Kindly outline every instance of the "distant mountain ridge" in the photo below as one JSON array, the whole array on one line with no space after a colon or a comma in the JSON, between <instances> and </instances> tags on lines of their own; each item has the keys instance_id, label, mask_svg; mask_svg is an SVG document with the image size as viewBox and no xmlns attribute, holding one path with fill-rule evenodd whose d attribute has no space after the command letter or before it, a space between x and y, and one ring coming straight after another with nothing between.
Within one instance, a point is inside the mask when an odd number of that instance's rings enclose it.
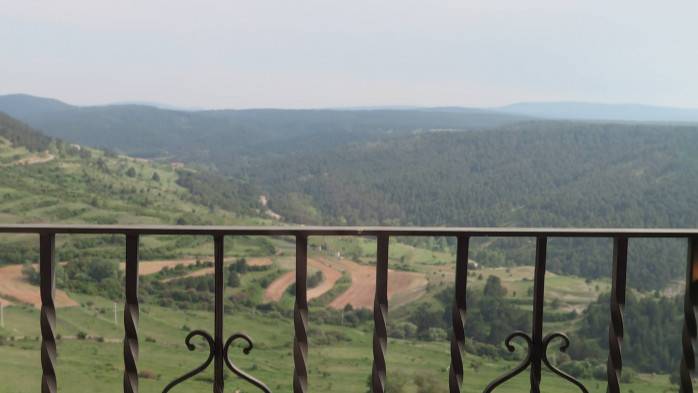
<instances>
[{"instance_id":1,"label":"distant mountain ridge","mask_svg":"<svg viewBox=\"0 0 698 393\"><path fill-rule=\"evenodd\" d=\"M10 94L8 95L0 95L0 112L4 112L13 117L20 119L27 116L38 113L48 113L77 108L68 104L56 99L39 97L25 94Z\"/></svg>"},{"instance_id":2,"label":"distant mountain ridge","mask_svg":"<svg viewBox=\"0 0 698 393\"><path fill-rule=\"evenodd\" d=\"M692 108L681 108L634 104L612 104L577 102L523 102L501 107L496 109L506 113L516 114L541 118L579 120L610 121L659 122L698 122L698 109Z\"/></svg>"},{"instance_id":3,"label":"distant mountain ridge","mask_svg":"<svg viewBox=\"0 0 698 393\"><path fill-rule=\"evenodd\" d=\"M184 160L219 164L264 154L274 154L312 150L392 135L407 134L432 130L455 129L461 130L491 128L527 120L525 116L476 109L448 110L421 109L417 110L392 110L388 109L356 110L303 109L297 110L265 109L188 111L170 110L141 105L115 105L80 107L64 104L54 100L23 95L0 96L0 109L48 135L84 145L114 149L130 155L149 157L172 156Z\"/></svg>"}]
</instances>

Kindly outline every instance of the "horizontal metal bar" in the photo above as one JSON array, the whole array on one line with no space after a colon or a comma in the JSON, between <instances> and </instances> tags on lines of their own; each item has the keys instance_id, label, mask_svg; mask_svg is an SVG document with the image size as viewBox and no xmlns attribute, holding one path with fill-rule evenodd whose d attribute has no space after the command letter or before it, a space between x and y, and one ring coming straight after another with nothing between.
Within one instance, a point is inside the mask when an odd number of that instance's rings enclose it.
<instances>
[{"instance_id":1,"label":"horizontal metal bar","mask_svg":"<svg viewBox=\"0 0 698 393\"><path fill-rule=\"evenodd\" d=\"M145 226L93 225L8 224L0 224L0 233L43 233L66 234L103 234L146 235L205 235L218 236L222 235L273 236L368 236L372 237L380 235L395 236L453 236L464 235L474 237L570 237L604 238L626 237L631 238L681 238L698 236L698 229L680 228L675 229L661 228L530 228L494 227L355 227L307 226L182 226L171 225Z\"/></svg>"}]
</instances>

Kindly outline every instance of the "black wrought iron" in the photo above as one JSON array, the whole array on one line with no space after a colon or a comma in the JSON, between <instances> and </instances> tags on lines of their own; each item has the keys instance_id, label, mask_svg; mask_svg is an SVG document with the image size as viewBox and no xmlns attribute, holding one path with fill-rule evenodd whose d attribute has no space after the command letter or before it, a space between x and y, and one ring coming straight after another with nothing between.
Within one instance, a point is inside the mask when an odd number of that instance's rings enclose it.
<instances>
[{"instance_id":1,"label":"black wrought iron","mask_svg":"<svg viewBox=\"0 0 698 393\"><path fill-rule=\"evenodd\" d=\"M186 380L201 372L214 362L214 393L223 393L223 373L224 365L238 376L266 393L271 391L266 385L235 366L228 356L230 346L237 340L245 340L244 354L249 354L253 347L252 339L238 332L223 342L224 236L293 236L297 239L296 276L296 306L294 312L294 393L307 391L308 312L307 303L307 241L309 236L369 236L377 238L377 267L374 307L373 363L370 388L376 393L384 393L386 386L386 367L388 296L388 256L390 236L453 236L458 240L449 385L451 393L460 393L463 379L463 351L466 310L465 288L467 284L468 242L471 237L533 237L537 239L534 279L532 333L515 332L506 338L505 345L511 353L517 349L512 343L515 338L523 339L527 346L526 356L514 369L497 378L485 388L484 392L489 393L530 366L530 392L538 393L542 366L574 385L583 393L588 391L581 383L554 365L548 358L547 349L555 339L561 340L560 350L564 352L569 346L569 340L562 332L542 336L547 239L553 237L575 238L579 237L614 238L612 289L610 302L609 351L607 366L608 392L619 393L622 364L621 348L624 335L623 312L625 302L628 238L688 238L688 248L682 354L680 369L680 392L693 392L693 380L696 370L695 358L698 324L696 320L698 301L698 229L590 229L489 228L311 227L223 227L187 226L7 225L0 224L0 233L31 233L40 235L41 349L42 374L41 393L55 393L57 389L56 373L55 238L56 234L126 234L126 301L124 311L124 393L138 392L138 238L143 235L213 235L215 248L215 306L215 328L213 336L199 329L188 334L184 341L190 351L196 349L191 341L196 335L204 338L209 348L208 358L200 366L176 379L164 388L165 393Z\"/></svg>"},{"instance_id":2,"label":"black wrought iron","mask_svg":"<svg viewBox=\"0 0 698 393\"><path fill-rule=\"evenodd\" d=\"M214 236L214 268L215 272L214 277L214 349L214 393L223 393L224 386L223 363L223 311L224 273L223 269L224 259L224 236L218 234Z\"/></svg>"},{"instance_id":3,"label":"black wrought iron","mask_svg":"<svg viewBox=\"0 0 698 393\"><path fill-rule=\"evenodd\" d=\"M530 388L532 393L540 393L541 370L543 364L554 373L575 385L584 393L589 393L581 382L553 365L548 359L547 350L550 342L556 338L562 338L563 344L559 349L564 352L569 347L569 340L565 334L556 332L543 337L543 318L547 244L547 236L538 236L536 240L536 251L534 277L532 333L530 336L523 332L515 332L506 338L505 345L510 352L514 352L515 348L511 343L512 338L521 337L526 341L528 348L527 356L511 371L499 377L484 389L484 393L490 393L497 387L522 372L530 366Z\"/></svg>"},{"instance_id":4,"label":"black wrought iron","mask_svg":"<svg viewBox=\"0 0 698 393\"><path fill-rule=\"evenodd\" d=\"M241 339L245 341L247 345L243 350L246 355L250 353L253 348L253 342L246 334L237 333L228 338L223 350L224 358L225 363L229 369L239 377L257 387L265 393L271 393L271 390L262 382L241 370L230 360L228 354L230 345L237 339Z\"/></svg>"},{"instance_id":5,"label":"black wrought iron","mask_svg":"<svg viewBox=\"0 0 698 393\"><path fill-rule=\"evenodd\" d=\"M547 238L543 236L539 236L536 240L536 257L534 272L533 314L532 323L532 334L531 361L531 373L530 377L531 383L531 392L539 393L541 374L541 364L543 356L543 320L544 298L546 262L547 246Z\"/></svg>"},{"instance_id":6,"label":"black wrought iron","mask_svg":"<svg viewBox=\"0 0 698 393\"><path fill-rule=\"evenodd\" d=\"M373 308L374 322L373 349L373 361L371 381L372 393L384 393L386 386L386 366L387 338L388 297L387 293L388 277L389 239L388 235L380 234L377 240L377 249L376 282L374 304Z\"/></svg>"},{"instance_id":7,"label":"black wrought iron","mask_svg":"<svg viewBox=\"0 0 698 393\"><path fill-rule=\"evenodd\" d=\"M556 338L560 338L563 342L559 349L562 353L566 351L570 344L569 338L563 333L556 332L548 335L543 339L543 355L542 360L546 367L554 373L578 387L583 393L588 393L588 391L584 385L575 378L553 365L548 358L547 353L548 345Z\"/></svg>"},{"instance_id":8,"label":"black wrought iron","mask_svg":"<svg viewBox=\"0 0 698 393\"><path fill-rule=\"evenodd\" d=\"M451 341L451 362L449 372L449 389L450 393L461 393L461 386L464 374L463 359L463 349L465 338L465 321L467 309L466 296L466 291L468 268L468 258L469 238L466 236L458 236L457 240L456 271L454 297L452 313L452 325L453 333Z\"/></svg>"},{"instance_id":9,"label":"black wrought iron","mask_svg":"<svg viewBox=\"0 0 698 393\"><path fill-rule=\"evenodd\" d=\"M517 337L524 339L527 345L527 353L523 360L513 369L497 378L484 389L483 393L490 393L496 389L500 385L526 370L531 363L533 351L533 342L531 337L525 332L518 331L509 335L505 340L505 345L508 351L513 353L517 348L510 342Z\"/></svg>"},{"instance_id":10,"label":"black wrought iron","mask_svg":"<svg viewBox=\"0 0 698 393\"><path fill-rule=\"evenodd\" d=\"M620 393L620 380L622 369L622 354L621 350L624 334L623 310L625 305L628 238L621 236L614 239L613 260L612 285L610 303L610 320L608 332L609 352L607 364L607 392L612 393Z\"/></svg>"},{"instance_id":11,"label":"black wrought iron","mask_svg":"<svg viewBox=\"0 0 698 393\"><path fill-rule=\"evenodd\" d=\"M296 268L295 291L294 318L294 338L293 355L294 359L293 388L294 393L306 393L308 389L308 367L307 363L308 351L308 312L307 289L307 236L300 235L296 239Z\"/></svg>"},{"instance_id":12,"label":"black wrought iron","mask_svg":"<svg viewBox=\"0 0 698 393\"><path fill-rule=\"evenodd\" d=\"M40 233L40 296L41 300L40 323L42 340L41 345L41 352L42 374L41 389L42 393L56 393L57 389L56 370L55 371L57 354L56 343L56 324L55 299L55 233Z\"/></svg>"},{"instance_id":13,"label":"black wrought iron","mask_svg":"<svg viewBox=\"0 0 698 393\"><path fill-rule=\"evenodd\" d=\"M173 381L164 388L163 393L167 393L173 387L205 370L213 361L214 370L213 393L224 393L224 364L237 375L267 393L271 393L268 387L260 381L245 373L234 365L228 357L228 351L231 344L237 339L244 339L248 345L244 350L244 354L249 354L253 347L252 341L247 335L240 333L234 334L223 343L224 313L223 303L224 281L224 235L216 233L214 237L214 337L202 330L194 330L186 337L185 342L189 350L194 350L195 346L189 341L195 336L200 336L205 338L209 345L209 356L203 364Z\"/></svg>"},{"instance_id":14,"label":"black wrought iron","mask_svg":"<svg viewBox=\"0 0 698 393\"><path fill-rule=\"evenodd\" d=\"M138 269L139 259L138 255L139 247L139 235L132 234L127 236L126 241L125 293L124 320L124 328L125 334L123 344L124 369L123 382L123 387L124 393L138 393L138 367L137 367L139 352L138 330L139 316L138 285Z\"/></svg>"},{"instance_id":15,"label":"black wrought iron","mask_svg":"<svg viewBox=\"0 0 698 393\"><path fill-rule=\"evenodd\" d=\"M205 370L210 365L214 358L215 344L213 337L205 331L199 330L194 330L187 335L185 339L185 344L190 351L194 351L196 349L195 345L191 343L191 339L196 336L203 337L207 342L209 349L209 354L207 360L199 366L172 381L164 388L163 393L166 393L179 384L189 379Z\"/></svg>"},{"instance_id":16,"label":"black wrought iron","mask_svg":"<svg viewBox=\"0 0 698 393\"><path fill-rule=\"evenodd\" d=\"M686 275L684 303L684 321L682 335L682 357L680 365L680 393L693 393L693 381L696 370L696 342L698 334L697 318L696 317L698 305L698 237L693 237L688 239L688 243Z\"/></svg>"},{"instance_id":17,"label":"black wrought iron","mask_svg":"<svg viewBox=\"0 0 698 393\"><path fill-rule=\"evenodd\" d=\"M570 342L568 337L564 334L558 332L549 334L542 339L538 349L535 348L536 345L532 337L524 332L518 331L509 335L505 340L505 346L509 352L513 352L517 349L512 343L513 339L518 337L523 339L527 345L527 353L523 360L512 370L498 377L486 387L483 393L491 393L499 386L526 370L529 366L533 366L535 352L540 350L541 356L541 362L552 372L576 386L583 393L588 393L586 387L579 381L552 364L547 355L547 350L550 344L554 339L558 338L562 339L563 343L560 347L560 351L565 352L569 346ZM532 375L531 380L531 392L536 393L540 393L540 388L539 384L540 380L534 381Z\"/></svg>"}]
</instances>

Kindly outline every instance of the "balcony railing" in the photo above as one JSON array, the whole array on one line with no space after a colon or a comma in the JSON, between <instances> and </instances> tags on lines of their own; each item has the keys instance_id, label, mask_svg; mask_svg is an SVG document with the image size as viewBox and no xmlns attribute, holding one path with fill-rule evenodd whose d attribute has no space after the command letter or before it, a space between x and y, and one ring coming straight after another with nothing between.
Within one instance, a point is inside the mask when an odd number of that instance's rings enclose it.
<instances>
[{"instance_id":1,"label":"balcony railing","mask_svg":"<svg viewBox=\"0 0 698 393\"><path fill-rule=\"evenodd\" d=\"M295 238L296 254L293 360L293 393L308 393L308 332L309 322L307 292L308 238L312 236L355 236L375 238L377 242L376 280L373 313L373 364L370 384L374 393L384 393L386 388L386 370L388 303L388 261L390 237L415 237L434 236L453 237L457 239L455 289L452 313L452 333L449 376L449 390L453 393L460 392L463 379L463 351L467 308L466 297L469 239L476 237L527 237L536 239L533 297L533 313L531 333L513 331L505 341L508 350L514 352L513 339L522 339L527 345L527 353L520 364L485 387L483 393L488 393L515 376L529 369L531 392L539 393L542 368L545 367L583 392L588 392L583 384L551 363L547 355L548 345L557 338L563 342L560 348L564 352L570 341L564 333L558 332L543 336L543 321L547 240L551 238L613 238L612 277L608 333L607 392L619 393L622 368L622 345L624 334L623 310L625 305L628 238L687 238L688 254L682 344L682 359L680 365L680 392L693 392L697 330L696 313L698 305L698 230L674 229L563 229L541 228L480 228L330 227L226 227L204 226L79 226L57 225L0 225L0 233L30 233L39 235L41 308L40 315L41 337L42 393L57 393L56 360L55 253L55 234L120 234L126 237L125 299L123 355L124 361L123 392L138 393L139 312L138 289L139 239L141 235L188 235L211 236L214 241L215 319L213 335L201 330L191 331L186 338L187 346L192 349L191 339L195 336L203 337L209 344L209 356L203 364L163 387L164 393L214 364L213 392L222 393L224 386L224 367L228 368L235 374L265 392L271 391L265 384L237 368L229 356L230 345L238 339L246 342L245 353L249 353L253 346L252 339L244 334L235 334L226 339L223 335L223 265L225 236L290 236Z\"/></svg>"}]
</instances>

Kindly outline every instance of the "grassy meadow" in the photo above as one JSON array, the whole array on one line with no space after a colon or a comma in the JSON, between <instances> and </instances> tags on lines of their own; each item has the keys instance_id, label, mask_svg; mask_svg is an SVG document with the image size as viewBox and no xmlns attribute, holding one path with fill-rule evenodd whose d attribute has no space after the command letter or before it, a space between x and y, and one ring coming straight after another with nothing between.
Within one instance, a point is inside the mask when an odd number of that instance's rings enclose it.
<instances>
[{"instance_id":1,"label":"grassy meadow","mask_svg":"<svg viewBox=\"0 0 698 393\"><path fill-rule=\"evenodd\" d=\"M114 324L112 302L94 297L76 296L83 306L58 310L58 375L59 391L79 393L120 392L123 366L121 338L123 334L121 308L118 313L119 325ZM184 337L192 328L212 331L213 317L210 312L177 310L143 305L140 322L140 385L142 393L160 392L168 382L201 363L208 355L203 343L197 351L189 352L184 345ZM366 381L371 369L371 325L358 328L344 328L327 325L314 325L311 312L310 323L311 329L309 354L311 391L325 391L353 393L366 391ZM225 317L225 331L227 335L237 332L249 333L255 343L255 349L247 356L239 349L230 353L234 362L265 382L275 392L291 392L293 363L292 352L293 329L291 319L259 314L253 315L247 310L231 310ZM34 392L39 389L40 371L38 310L25 306L18 306L5 309L5 328L0 329L0 335L15 338L4 343L0 349L0 393ZM441 384L438 391L447 391L449 356L449 342L430 342L390 339L388 347L389 377L399 378L424 374ZM496 376L514 366L514 362L496 361L465 354L464 391L480 391ZM639 393L655 393L670 388L667 376L640 375L630 384L623 387L625 391ZM211 369L181 385L172 391L210 392ZM550 373L544 373L543 392L573 392L573 387ZM528 378L523 374L497 390L511 393L527 391ZM228 373L227 391L251 392L256 391ZM337 331L341 332L342 340L331 344L313 342L315 337ZM601 380L584 381L591 392L606 391ZM83 333L88 334L83 340L78 337Z\"/></svg>"}]
</instances>

